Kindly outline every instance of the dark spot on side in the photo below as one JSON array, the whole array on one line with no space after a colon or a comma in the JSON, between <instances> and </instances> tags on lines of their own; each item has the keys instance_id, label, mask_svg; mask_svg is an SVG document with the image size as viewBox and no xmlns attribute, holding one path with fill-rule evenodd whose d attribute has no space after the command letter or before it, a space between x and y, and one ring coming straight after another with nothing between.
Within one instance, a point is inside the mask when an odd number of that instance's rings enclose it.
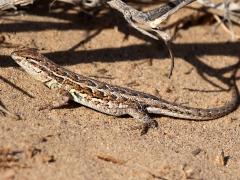
<instances>
[{"instance_id":1,"label":"dark spot on side","mask_svg":"<svg viewBox=\"0 0 240 180\"><path fill-rule=\"evenodd\" d=\"M85 84L86 82L86 80L84 79L78 79L78 82L81 83Z\"/></svg>"},{"instance_id":2,"label":"dark spot on side","mask_svg":"<svg viewBox=\"0 0 240 180\"><path fill-rule=\"evenodd\" d=\"M182 114L184 114L186 112L178 111L177 112L177 113Z\"/></svg>"},{"instance_id":3,"label":"dark spot on side","mask_svg":"<svg viewBox=\"0 0 240 180\"><path fill-rule=\"evenodd\" d=\"M116 95L112 94L111 93L111 98L115 100L118 98Z\"/></svg>"},{"instance_id":4,"label":"dark spot on side","mask_svg":"<svg viewBox=\"0 0 240 180\"><path fill-rule=\"evenodd\" d=\"M166 105L162 104L161 103L161 108L166 109L168 109Z\"/></svg>"},{"instance_id":5,"label":"dark spot on side","mask_svg":"<svg viewBox=\"0 0 240 180\"><path fill-rule=\"evenodd\" d=\"M123 89L121 89L117 88L117 91L123 94L129 94L129 92Z\"/></svg>"},{"instance_id":6,"label":"dark spot on side","mask_svg":"<svg viewBox=\"0 0 240 180\"><path fill-rule=\"evenodd\" d=\"M99 89L102 89L107 90L109 88L105 85L107 84L101 83L99 83L98 86Z\"/></svg>"},{"instance_id":7,"label":"dark spot on side","mask_svg":"<svg viewBox=\"0 0 240 180\"><path fill-rule=\"evenodd\" d=\"M102 99L107 100L114 101L118 99L118 97L112 94L106 94L108 95L104 95L106 96Z\"/></svg>"},{"instance_id":8,"label":"dark spot on side","mask_svg":"<svg viewBox=\"0 0 240 180\"><path fill-rule=\"evenodd\" d=\"M79 75L74 73L73 77L75 81L80 82L81 78L82 79Z\"/></svg>"},{"instance_id":9,"label":"dark spot on side","mask_svg":"<svg viewBox=\"0 0 240 180\"><path fill-rule=\"evenodd\" d=\"M149 95L145 94L143 94L143 97L146 98L150 98Z\"/></svg>"},{"instance_id":10,"label":"dark spot on side","mask_svg":"<svg viewBox=\"0 0 240 180\"><path fill-rule=\"evenodd\" d=\"M132 91L130 95L133 96L138 96L138 93L133 91L133 93Z\"/></svg>"},{"instance_id":11,"label":"dark spot on side","mask_svg":"<svg viewBox=\"0 0 240 180\"><path fill-rule=\"evenodd\" d=\"M101 103L98 101L94 101L91 103L95 103L93 104L97 105Z\"/></svg>"},{"instance_id":12,"label":"dark spot on side","mask_svg":"<svg viewBox=\"0 0 240 180\"><path fill-rule=\"evenodd\" d=\"M190 115L191 115L191 112L187 111L185 111L185 114Z\"/></svg>"},{"instance_id":13,"label":"dark spot on side","mask_svg":"<svg viewBox=\"0 0 240 180\"><path fill-rule=\"evenodd\" d=\"M81 86L67 79L63 79L63 84L68 85L66 86L71 86L72 89L80 89L81 91L82 87Z\"/></svg>"},{"instance_id":14,"label":"dark spot on side","mask_svg":"<svg viewBox=\"0 0 240 180\"><path fill-rule=\"evenodd\" d=\"M65 79L57 76L54 76L54 78L55 78L57 82L62 83L64 80Z\"/></svg>"},{"instance_id":15,"label":"dark spot on side","mask_svg":"<svg viewBox=\"0 0 240 180\"><path fill-rule=\"evenodd\" d=\"M111 95L109 94L107 95L105 95L103 99L104 100L112 100L111 97Z\"/></svg>"},{"instance_id":16,"label":"dark spot on side","mask_svg":"<svg viewBox=\"0 0 240 180\"><path fill-rule=\"evenodd\" d=\"M197 110L197 114L198 116L202 116L203 115L201 111L199 110Z\"/></svg>"},{"instance_id":17,"label":"dark spot on side","mask_svg":"<svg viewBox=\"0 0 240 180\"><path fill-rule=\"evenodd\" d=\"M88 79L87 84L88 86L95 87L97 86L93 81L89 80Z\"/></svg>"},{"instance_id":18,"label":"dark spot on side","mask_svg":"<svg viewBox=\"0 0 240 180\"><path fill-rule=\"evenodd\" d=\"M185 106L184 107L185 109L190 110L192 108Z\"/></svg>"},{"instance_id":19,"label":"dark spot on side","mask_svg":"<svg viewBox=\"0 0 240 180\"><path fill-rule=\"evenodd\" d=\"M210 114L215 113L213 111L209 110L208 109L207 113Z\"/></svg>"},{"instance_id":20,"label":"dark spot on side","mask_svg":"<svg viewBox=\"0 0 240 180\"><path fill-rule=\"evenodd\" d=\"M94 91L93 96L97 98L103 99L104 97L104 93L100 91Z\"/></svg>"},{"instance_id":21,"label":"dark spot on side","mask_svg":"<svg viewBox=\"0 0 240 180\"><path fill-rule=\"evenodd\" d=\"M92 95L93 94L92 89L87 87L82 87L82 92L87 93L85 94Z\"/></svg>"},{"instance_id":22,"label":"dark spot on side","mask_svg":"<svg viewBox=\"0 0 240 180\"><path fill-rule=\"evenodd\" d=\"M116 87L111 87L111 90L114 91L118 92L119 89Z\"/></svg>"},{"instance_id":23,"label":"dark spot on side","mask_svg":"<svg viewBox=\"0 0 240 180\"><path fill-rule=\"evenodd\" d=\"M57 74L62 75L62 71L61 68L56 68L55 71Z\"/></svg>"},{"instance_id":24,"label":"dark spot on side","mask_svg":"<svg viewBox=\"0 0 240 180\"><path fill-rule=\"evenodd\" d=\"M169 2L168 5L170 8L173 8L177 5L172 2Z\"/></svg>"},{"instance_id":25,"label":"dark spot on side","mask_svg":"<svg viewBox=\"0 0 240 180\"><path fill-rule=\"evenodd\" d=\"M119 97L118 100L121 104L122 103L128 101L128 99L124 97Z\"/></svg>"},{"instance_id":26,"label":"dark spot on side","mask_svg":"<svg viewBox=\"0 0 240 180\"><path fill-rule=\"evenodd\" d=\"M65 76L68 76L70 74L68 72L64 71L61 73Z\"/></svg>"}]
</instances>

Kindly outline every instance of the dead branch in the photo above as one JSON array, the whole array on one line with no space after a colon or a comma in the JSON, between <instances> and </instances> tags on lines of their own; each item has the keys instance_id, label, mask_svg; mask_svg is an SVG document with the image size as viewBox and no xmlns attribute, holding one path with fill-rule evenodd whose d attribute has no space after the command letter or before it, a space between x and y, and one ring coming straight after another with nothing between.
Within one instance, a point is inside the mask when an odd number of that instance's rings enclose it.
<instances>
[{"instance_id":1,"label":"dead branch","mask_svg":"<svg viewBox=\"0 0 240 180\"><path fill-rule=\"evenodd\" d=\"M36 0L0 0L0 11L11 9L17 9L16 7L17 5L24 6L28 5L29 4L34 4L32 3Z\"/></svg>"}]
</instances>

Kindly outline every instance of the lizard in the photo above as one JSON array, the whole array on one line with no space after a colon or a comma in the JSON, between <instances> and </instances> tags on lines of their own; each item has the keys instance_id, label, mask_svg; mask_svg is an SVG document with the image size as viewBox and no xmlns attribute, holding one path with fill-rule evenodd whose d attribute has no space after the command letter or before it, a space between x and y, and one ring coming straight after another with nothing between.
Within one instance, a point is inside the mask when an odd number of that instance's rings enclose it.
<instances>
[{"instance_id":1,"label":"lizard","mask_svg":"<svg viewBox=\"0 0 240 180\"><path fill-rule=\"evenodd\" d=\"M239 93L234 78L231 79L231 86L230 90L232 94L232 98L231 101L222 107L206 109L189 107L170 102L161 98L142 92L110 84L90 78L86 76L78 74L64 68L53 62L43 55L38 52L36 49L25 48L12 52L11 55L12 59L24 69L29 74L35 79L40 81L50 89L57 89L62 96L58 103L54 102L49 106L49 109L57 108L68 103L69 99L85 106L106 114L116 116L129 115L143 122L141 125L141 135L146 134L149 128L154 128L158 126L157 121L150 117L150 114L156 114L185 119L198 121L216 119L226 115L235 110L239 104Z\"/></svg>"}]
</instances>

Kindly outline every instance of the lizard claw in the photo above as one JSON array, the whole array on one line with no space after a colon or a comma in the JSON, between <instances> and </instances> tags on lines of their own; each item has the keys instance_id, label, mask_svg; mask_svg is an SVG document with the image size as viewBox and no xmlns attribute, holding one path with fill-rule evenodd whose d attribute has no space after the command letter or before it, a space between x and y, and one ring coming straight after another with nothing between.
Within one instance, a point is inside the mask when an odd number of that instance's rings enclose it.
<instances>
[{"instance_id":1,"label":"lizard claw","mask_svg":"<svg viewBox=\"0 0 240 180\"><path fill-rule=\"evenodd\" d=\"M152 121L143 123L142 127L141 130L142 128L141 132L141 136L147 133L150 127L151 128L157 128L158 126L158 125L157 121L153 120Z\"/></svg>"}]
</instances>

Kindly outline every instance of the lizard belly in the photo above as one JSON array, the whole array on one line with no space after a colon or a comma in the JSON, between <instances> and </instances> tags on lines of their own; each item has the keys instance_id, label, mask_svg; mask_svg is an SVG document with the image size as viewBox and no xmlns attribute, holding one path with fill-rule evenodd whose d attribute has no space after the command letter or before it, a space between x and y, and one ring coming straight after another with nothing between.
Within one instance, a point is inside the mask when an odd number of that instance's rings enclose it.
<instances>
[{"instance_id":1,"label":"lizard belly","mask_svg":"<svg viewBox=\"0 0 240 180\"><path fill-rule=\"evenodd\" d=\"M126 107L118 108L120 107L116 104L111 102L96 98L89 98L87 94L84 94L74 89L72 89L68 92L71 94L73 101L74 101L87 107L94 109L98 111L109 115L120 116L126 114Z\"/></svg>"}]
</instances>

